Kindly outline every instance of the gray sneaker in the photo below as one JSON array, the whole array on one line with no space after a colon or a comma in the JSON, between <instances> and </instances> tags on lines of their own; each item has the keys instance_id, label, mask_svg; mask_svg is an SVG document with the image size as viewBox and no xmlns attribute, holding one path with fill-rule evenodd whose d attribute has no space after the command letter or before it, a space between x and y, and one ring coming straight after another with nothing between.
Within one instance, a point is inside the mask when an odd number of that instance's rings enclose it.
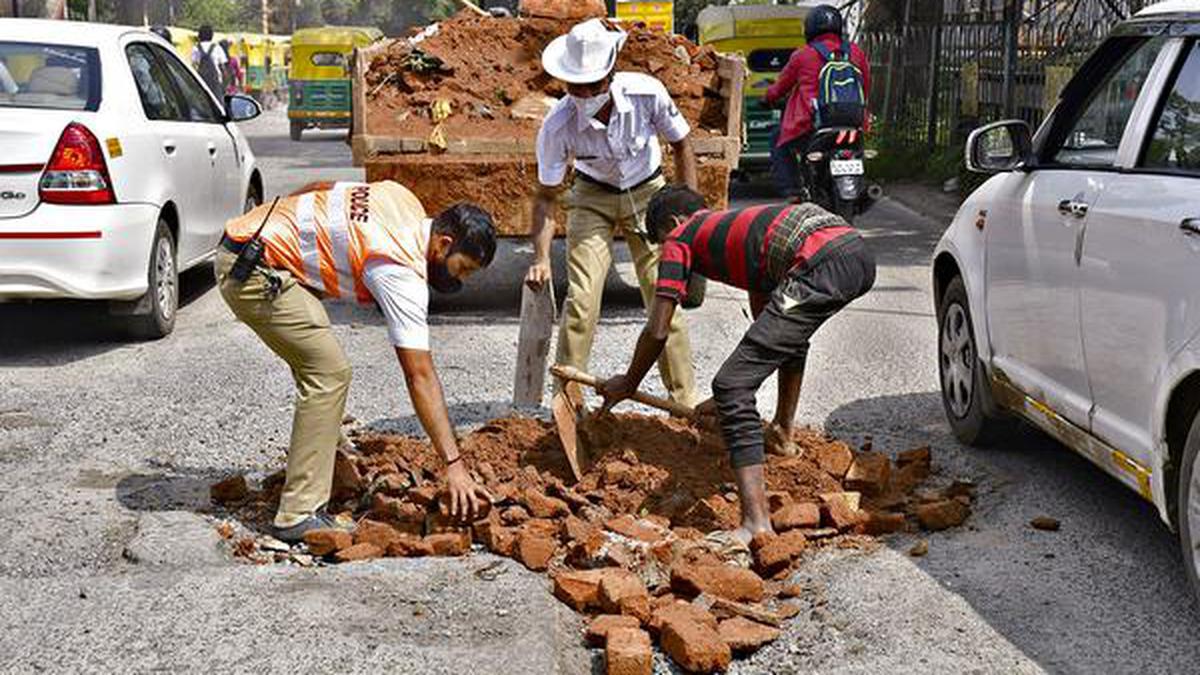
<instances>
[{"instance_id":1,"label":"gray sneaker","mask_svg":"<svg viewBox=\"0 0 1200 675\"><path fill-rule=\"evenodd\" d=\"M311 531L326 529L342 530L349 532L354 530L353 526L346 526L342 525L322 507L309 517L293 526L282 528L272 526L272 535L283 542L296 543L303 541L305 534Z\"/></svg>"}]
</instances>

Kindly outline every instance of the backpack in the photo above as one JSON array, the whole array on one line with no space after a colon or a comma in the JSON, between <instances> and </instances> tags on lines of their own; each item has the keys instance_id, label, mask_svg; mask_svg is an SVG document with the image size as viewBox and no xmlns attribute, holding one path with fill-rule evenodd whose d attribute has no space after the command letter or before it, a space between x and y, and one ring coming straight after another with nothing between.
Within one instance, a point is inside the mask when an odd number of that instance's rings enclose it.
<instances>
[{"instance_id":1,"label":"backpack","mask_svg":"<svg viewBox=\"0 0 1200 675\"><path fill-rule=\"evenodd\" d=\"M209 48L201 50L201 58L197 68L199 74L204 82L218 99L224 98L225 89L221 74L216 66L212 57L213 50L220 47L215 43L210 43Z\"/></svg>"},{"instance_id":2,"label":"backpack","mask_svg":"<svg viewBox=\"0 0 1200 675\"><path fill-rule=\"evenodd\" d=\"M822 42L816 40L810 45L826 60L818 76L818 94L814 104L814 126L818 129L833 127L862 127L865 121L866 101L862 72L851 60L851 49L849 41L843 40L841 45L835 52Z\"/></svg>"}]
</instances>

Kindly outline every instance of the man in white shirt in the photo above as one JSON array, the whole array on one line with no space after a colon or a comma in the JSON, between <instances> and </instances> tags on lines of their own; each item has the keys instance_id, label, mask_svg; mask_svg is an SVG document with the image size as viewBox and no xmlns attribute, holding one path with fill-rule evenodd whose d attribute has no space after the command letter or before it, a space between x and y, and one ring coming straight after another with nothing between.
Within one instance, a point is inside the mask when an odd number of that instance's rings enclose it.
<instances>
[{"instance_id":1,"label":"man in white shirt","mask_svg":"<svg viewBox=\"0 0 1200 675\"><path fill-rule=\"evenodd\" d=\"M555 362L586 370L599 316L604 283L611 264L614 233L623 233L632 254L646 308L654 297L659 251L646 237L643 214L650 199L664 184L660 135L672 146L677 179L696 190L698 167L689 138L690 128L662 83L649 75L613 71L626 33L608 30L603 21L594 19L575 25L569 33L552 41L542 54L545 71L565 84L569 94L547 112L537 139L539 189L533 211L532 237L536 256L527 273L526 283L535 290L550 281L550 249L554 234L546 219L572 166L576 176L568 198L567 247L568 293L564 306ZM659 368L665 387L675 401L687 405L695 404L695 381L686 327L681 313L675 317Z\"/></svg>"},{"instance_id":2,"label":"man in white shirt","mask_svg":"<svg viewBox=\"0 0 1200 675\"><path fill-rule=\"evenodd\" d=\"M198 42L192 51L191 57L193 65L201 78L217 98L222 100L225 93L225 86L223 74L228 58L224 48L214 40L214 31L210 25L202 25L198 31Z\"/></svg>"}]
</instances>

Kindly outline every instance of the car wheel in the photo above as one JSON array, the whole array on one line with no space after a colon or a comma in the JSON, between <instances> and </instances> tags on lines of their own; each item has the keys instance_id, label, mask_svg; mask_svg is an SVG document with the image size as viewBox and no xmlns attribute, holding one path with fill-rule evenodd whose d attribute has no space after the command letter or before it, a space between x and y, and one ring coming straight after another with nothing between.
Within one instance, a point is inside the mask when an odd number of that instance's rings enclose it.
<instances>
[{"instance_id":1,"label":"car wheel","mask_svg":"<svg viewBox=\"0 0 1200 675\"><path fill-rule=\"evenodd\" d=\"M131 319L130 329L134 336L143 339L157 339L172 333L178 308L179 292L178 271L176 262L175 243L167 223L160 219L158 223L151 251L148 272L148 293L143 299L149 308L146 313L134 315Z\"/></svg>"},{"instance_id":2,"label":"car wheel","mask_svg":"<svg viewBox=\"0 0 1200 675\"><path fill-rule=\"evenodd\" d=\"M990 398L990 389L983 365L978 356L971 314L964 283L960 277L956 277L949 284L938 306L939 377L943 404L948 421L956 437L965 444L979 446L993 441L999 429L1000 421L988 413L993 409Z\"/></svg>"},{"instance_id":3,"label":"car wheel","mask_svg":"<svg viewBox=\"0 0 1200 675\"><path fill-rule=\"evenodd\" d=\"M243 209L243 213L248 213L262 203L262 197L257 193L257 189L252 186L250 186L248 190Z\"/></svg>"},{"instance_id":4,"label":"car wheel","mask_svg":"<svg viewBox=\"0 0 1200 675\"><path fill-rule=\"evenodd\" d=\"M1176 510L1179 537L1185 568L1194 593L1200 596L1200 528L1200 464L1196 461L1200 452L1200 415L1193 420L1186 442L1179 473Z\"/></svg>"},{"instance_id":5,"label":"car wheel","mask_svg":"<svg viewBox=\"0 0 1200 675\"><path fill-rule=\"evenodd\" d=\"M290 124L290 137L292 141L300 141L302 137L302 133L304 129L304 124L293 120Z\"/></svg>"}]
</instances>

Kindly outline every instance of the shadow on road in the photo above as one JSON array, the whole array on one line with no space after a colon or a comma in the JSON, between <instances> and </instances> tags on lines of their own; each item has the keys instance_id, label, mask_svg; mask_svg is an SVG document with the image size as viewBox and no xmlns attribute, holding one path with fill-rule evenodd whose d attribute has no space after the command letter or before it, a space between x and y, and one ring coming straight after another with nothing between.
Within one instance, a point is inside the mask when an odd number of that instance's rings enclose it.
<instances>
[{"instance_id":1,"label":"shadow on road","mask_svg":"<svg viewBox=\"0 0 1200 675\"><path fill-rule=\"evenodd\" d=\"M1187 580L1175 535L1164 525L1152 505L1084 459L1033 428L1016 422L996 448L970 449L955 442L944 422L939 393L928 392L863 399L842 406L830 414L827 426L832 433L873 433L878 447L895 451L926 442L934 447L935 480L969 476L979 484L973 515L963 528L927 535L931 549L927 557L911 559L919 569L965 600L994 629L1049 671L1120 672L1148 651L1171 655L1162 660L1193 664L1200 655L1200 643L1193 637L1200 614ZM1029 527L1030 518L1050 515L1063 522L1060 532L1040 532ZM905 553L914 539L902 536L887 543Z\"/></svg>"},{"instance_id":2,"label":"shadow on road","mask_svg":"<svg viewBox=\"0 0 1200 675\"><path fill-rule=\"evenodd\" d=\"M135 339L129 336L123 317L109 315L106 303L57 300L27 302L0 303L0 356L0 366L17 367L39 367L63 365L95 356L134 343ZM180 313L214 287L215 282L211 265L203 264L179 276Z\"/></svg>"}]
</instances>

